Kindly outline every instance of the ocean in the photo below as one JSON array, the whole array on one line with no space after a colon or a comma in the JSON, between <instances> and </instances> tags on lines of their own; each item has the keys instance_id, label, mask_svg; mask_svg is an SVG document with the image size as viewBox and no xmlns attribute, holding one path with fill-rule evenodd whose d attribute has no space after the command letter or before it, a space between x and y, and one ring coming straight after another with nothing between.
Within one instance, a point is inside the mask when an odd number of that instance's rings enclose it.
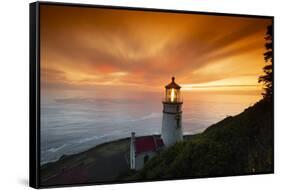
<instances>
[{"instance_id":1,"label":"ocean","mask_svg":"<svg viewBox=\"0 0 281 190\"><path fill-rule=\"evenodd\" d=\"M161 130L162 116L162 95L158 93L149 93L145 96L136 98L113 98L77 97L57 98L41 103L41 164L57 160L63 155L74 154L88 149L102 143L122 138L129 137L133 131L139 136L143 135L160 134ZM183 128L184 134L194 134L202 132L211 125L223 119L228 116L233 116L239 113L259 100L262 97L256 93L223 93L219 92L213 93L207 91L203 92L191 92L182 93L184 101L183 106Z\"/></svg>"}]
</instances>

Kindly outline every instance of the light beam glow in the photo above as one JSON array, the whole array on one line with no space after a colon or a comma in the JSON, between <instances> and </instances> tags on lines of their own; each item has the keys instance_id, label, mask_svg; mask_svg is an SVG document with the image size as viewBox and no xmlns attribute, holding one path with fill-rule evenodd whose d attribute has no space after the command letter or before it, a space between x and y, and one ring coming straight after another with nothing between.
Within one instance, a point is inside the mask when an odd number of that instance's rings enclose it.
<instances>
[{"instance_id":1,"label":"light beam glow","mask_svg":"<svg viewBox=\"0 0 281 190\"><path fill-rule=\"evenodd\" d=\"M175 96L175 92L173 88L171 91L171 102L174 102Z\"/></svg>"}]
</instances>

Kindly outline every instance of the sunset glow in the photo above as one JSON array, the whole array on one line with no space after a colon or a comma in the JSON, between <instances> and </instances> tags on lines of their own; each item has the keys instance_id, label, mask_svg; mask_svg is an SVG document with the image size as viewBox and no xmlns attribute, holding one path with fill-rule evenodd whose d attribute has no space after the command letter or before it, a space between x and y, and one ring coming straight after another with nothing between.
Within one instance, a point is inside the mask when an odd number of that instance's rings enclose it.
<instances>
[{"instance_id":1,"label":"sunset glow","mask_svg":"<svg viewBox=\"0 0 281 190\"><path fill-rule=\"evenodd\" d=\"M253 91L260 93L262 87L258 83L257 77L262 74L264 46L264 37L267 26L271 23L270 19L189 14L177 14L158 12L150 12L121 10L86 8L64 7L50 5L41 7L41 55L42 85L44 90L48 91L53 89L62 90L84 90L117 87L126 91L131 90L156 91L161 92L171 76L175 76L183 91L195 90L244 91Z\"/></svg>"}]
</instances>

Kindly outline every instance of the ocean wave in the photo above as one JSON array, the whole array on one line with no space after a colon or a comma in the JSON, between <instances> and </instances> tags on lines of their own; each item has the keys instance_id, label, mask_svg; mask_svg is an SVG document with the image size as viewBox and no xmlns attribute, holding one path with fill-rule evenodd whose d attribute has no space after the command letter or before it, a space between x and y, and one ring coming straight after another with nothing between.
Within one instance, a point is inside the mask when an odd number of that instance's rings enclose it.
<instances>
[{"instance_id":1,"label":"ocean wave","mask_svg":"<svg viewBox=\"0 0 281 190\"><path fill-rule=\"evenodd\" d=\"M106 135L101 135L97 136L89 137L78 140L77 143L80 143L78 144L82 143L89 142L89 141L101 139L105 137L110 136L110 134L104 134Z\"/></svg>"},{"instance_id":2,"label":"ocean wave","mask_svg":"<svg viewBox=\"0 0 281 190\"><path fill-rule=\"evenodd\" d=\"M163 114L154 112L152 113L151 113L147 115L143 116L139 118L127 120L133 122L146 120L150 119L159 118L163 116L161 115Z\"/></svg>"},{"instance_id":3,"label":"ocean wave","mask_svg":"<svg viewBox=\"0 0 281 190\"><path fill-rule=\"evenodd\" d=\"M51 148L46 151L50 152L54 153L62 149L68 145L64 144L63 145L56 148Z\"/></svg>"}]
</instances>

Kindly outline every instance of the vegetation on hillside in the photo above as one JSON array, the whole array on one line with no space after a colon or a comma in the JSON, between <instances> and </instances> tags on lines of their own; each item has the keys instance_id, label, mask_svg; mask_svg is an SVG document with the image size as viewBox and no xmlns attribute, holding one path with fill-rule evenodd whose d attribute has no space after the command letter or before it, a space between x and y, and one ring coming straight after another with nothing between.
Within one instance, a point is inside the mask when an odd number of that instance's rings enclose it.
<instances>
[{"instance_id":1,"label":"vegetation on hillside","mask_svg":"<svg viewBox=\"0 0 281 190\"><path fill-rule=\"evenodd\" d=\"M273 68L272 64L273 60L273 26L271 25L267 27L267 30L265 38L266 41L265 46L266 52L265 50L264 57L266 65L263 67L264 75L260 76L259 79L259 83L263 83L264 85L264 90L263 95L264 99L269 100L267 101L272 101L273 95Z\"/></svg>"},{"instance_id":2,"label":"vegetation on hillside","mask_svg":"<svg viewBox=\"0 0 281 190\"><path fill-rule=\"evenodd\" d=\"M262 100L235 117L228 117L220 122L210 127L200 135L197 135L188 140L178 143L160 154L148 162L142 170L133 175L128 179L137 180L147 180L202 177L207 176L214 176L235 175L261 173L268 173L273 172L273 131L272 106L266 101Z\"/></svg>"}]
</instances>

